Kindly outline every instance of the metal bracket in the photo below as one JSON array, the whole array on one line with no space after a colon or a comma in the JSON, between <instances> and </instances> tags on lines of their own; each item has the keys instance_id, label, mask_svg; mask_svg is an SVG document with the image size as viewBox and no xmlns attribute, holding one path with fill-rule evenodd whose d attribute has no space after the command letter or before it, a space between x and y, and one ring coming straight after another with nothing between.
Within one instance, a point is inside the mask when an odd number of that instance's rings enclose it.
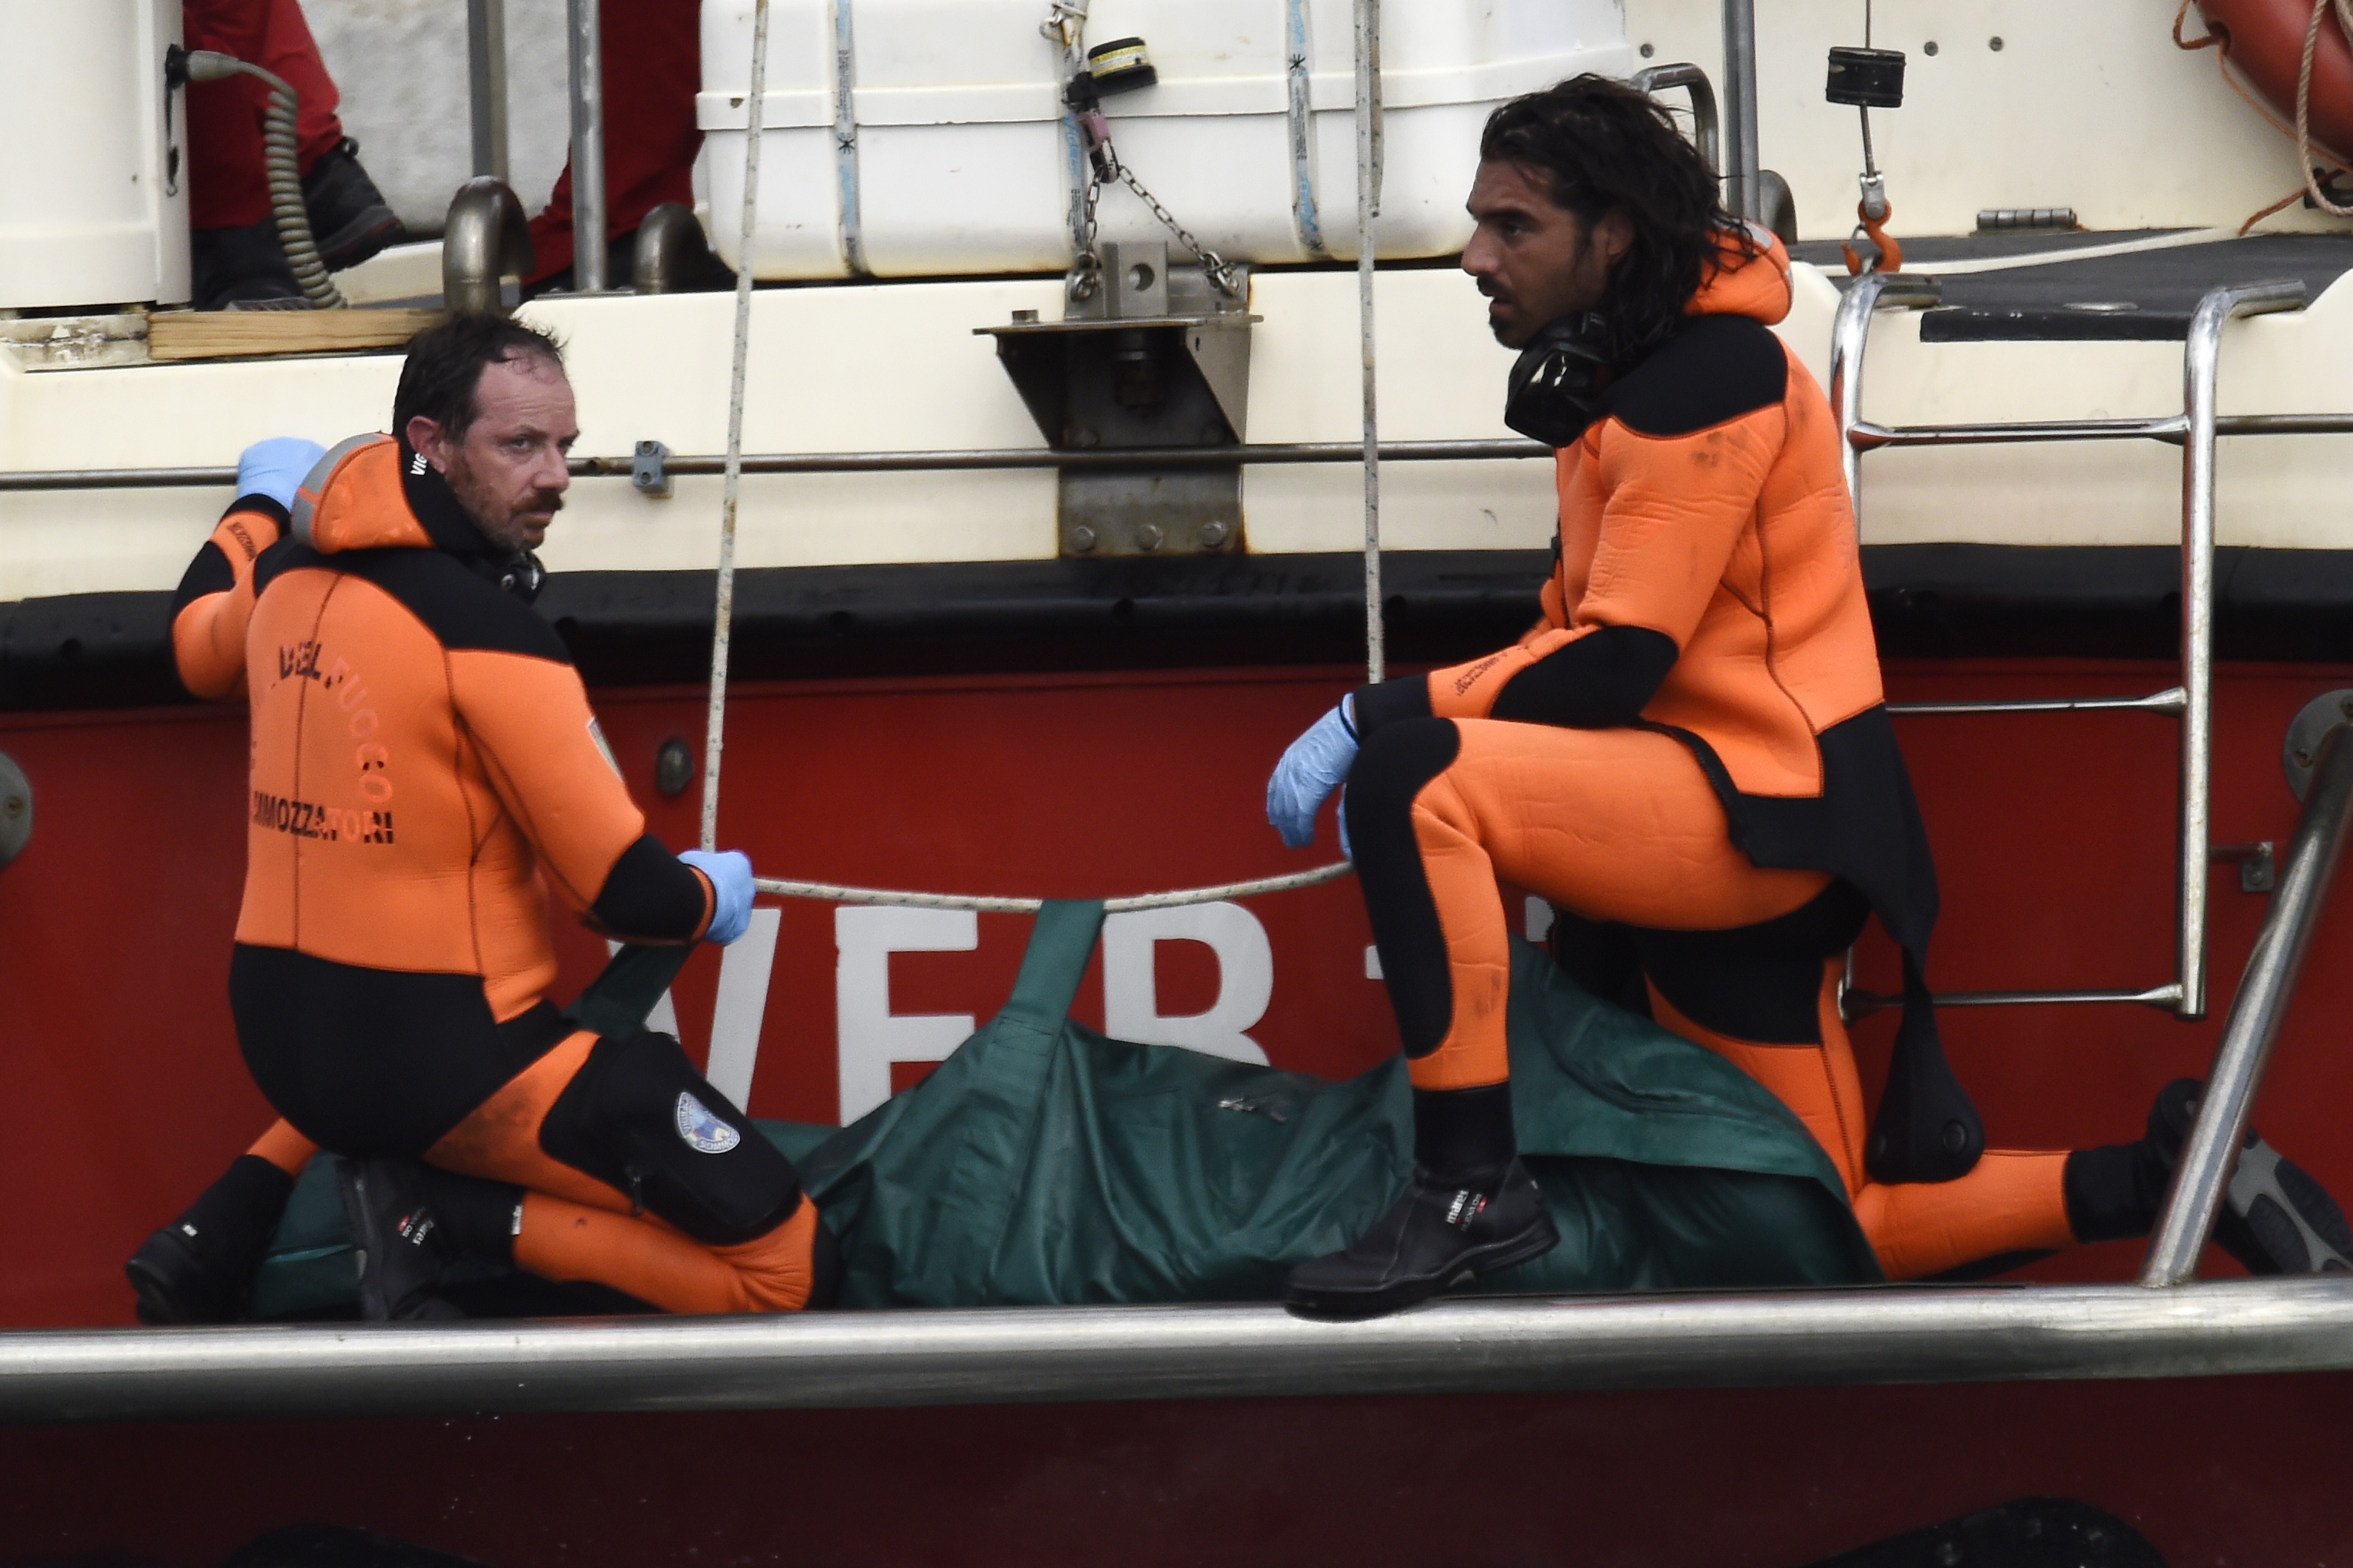
<instances>
[{"instance_id":1,"label":"metal bracket","mask_svg":"<svg viewBox=\"0 0 2353 1568\"><path fill-rule=\"evenodd\" d=\"M22 851L31 836L34 824L34 801L30 781L21 768L5 753L0 753L0 868L5 868Z\"/></svg>"},{"instance_id":2,"label":"metal bracket","mask_svg":"<svg viewBox=\"0 0 2353 1568\"><path fill-rule=\"evenodd\" d=\"M2253 893L2266 893L2274 890L2275 884L2274 843L2265 840L2242 844L2220 844L2211 846L2209 858L2211 864L2233 864L2238 866L2241 890Z\"/></svg>"},{"instance_id":3,"label":"metal bracket","mask_svg":"<svg viewBox=\"0 0 2353 1568\"><path fill-rule=\"evenodd\" d=\"M2353 721L2353 689L2342 689L2323 694L2307 702L2293 719L2284 740L2282 760L2289 788L2299 802L2306 798L2319 752L2321 740L2330 729Z\"/></svg>"},{"instance_id":4,"label":"metal bracket","mask_svg":"<svg viewBox=\"0 0 2353 1568\"><path fill-rule=\"evenodd\" d=\"M1251 317L1240 300L1221 295L1197 267L1170 267L1166 242L1106 243L1102 248L1103 286L1057 322L1023 310L1008 325L976 330L995 339L998 356L1050 447L1067 450L1112 447L1137 451L1134 467L1061 467L1058 481L1058 531L1062 555L1096 557L1229 552L1241 548L1240 451L1231 466L1161 468L1150 462L1150 448L1239 447L1245 437Z\"/></svg>"},{"instance_id":5,"label":"metal bracket","mask_svg":"<svg viewBox=\"0 0 2353 1568\"><path fill-rule=\"evenodd\" d=\"M636 442L631 475L632 485L639 494L649 499L670 499L673 493L673 481L665 466L672 454L670 448L661 441L647 439Z\"/></svg>"}]
</instances>

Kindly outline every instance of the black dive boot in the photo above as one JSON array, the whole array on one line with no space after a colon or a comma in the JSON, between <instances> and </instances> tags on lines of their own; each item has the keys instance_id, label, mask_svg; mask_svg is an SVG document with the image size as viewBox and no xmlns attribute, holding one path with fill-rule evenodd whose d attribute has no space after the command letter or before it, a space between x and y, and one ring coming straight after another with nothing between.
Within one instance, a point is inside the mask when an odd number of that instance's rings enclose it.
<instances>
[{"instance_id":1,"label":"black dive boot","mask_svg":"<svg viewBox=\"0 0 2353 1568\"><path fill-rule=\"evenodd\" d=\"M1511 1122L1508 1084L1470 1090L1414 1092L1418 1162L1412 1181L1404 1194L1365 1236L1346 1249L1300 1265L1290 1272L1282 1304L1302 1316L1350 1320L1375 1317L1402 1309L1472 1278L1539 1257L1560 1239L1535 1184L1518 1159Z\"/></svg>"},{"instance_id":2,"label":"black dive boot","mask_svg":"<svg viewBox=\"0 0 2353 1568\"><path fill-rule=\"evenodd\" d=\"M2353 1226L2318 1183L2249 1130L2216 1222L2214 1241L2254 1275L2274 1275L2353 1270ZM2070 1226L2080 1241L2144 1237L2154 1227L2164 1202L2176 1162L2193 1124L2202 1084L2184 1078L2164 1087L2151 1108L2144 1138L2133 1143L2078 1151L2067 1159L2063 1187Z\"/></svg>"},{"instance_id":3,"label":"black dive boot","mask_svg":"<svg viewBox=\"0 0 2353 1568\"><path fill-rule=\"evenodd\" d=\"M141 1321L154 1325L227 1323L242 1317L256 1273L293 1187L293 1179L268 1160L245 1153L176 1220L153 1233L125 1265Z\"/></svg>"},{"instance_id":4,"label":"black dive boot","mask_svg":"<svg viewBox=\"0 0 2353 1568\"><path fill-rule=\"evenodd\" d=\"M444 1172L417 1161L384 1156L338 1159L338 1179L343 1205L355 1250L362 1318L370 1321L462 1318L465 1313L438 1292L443 1270L459 1258L511 1263L514 1216L521 1200L520 1187Z\"/></svg>"}]
</instances>

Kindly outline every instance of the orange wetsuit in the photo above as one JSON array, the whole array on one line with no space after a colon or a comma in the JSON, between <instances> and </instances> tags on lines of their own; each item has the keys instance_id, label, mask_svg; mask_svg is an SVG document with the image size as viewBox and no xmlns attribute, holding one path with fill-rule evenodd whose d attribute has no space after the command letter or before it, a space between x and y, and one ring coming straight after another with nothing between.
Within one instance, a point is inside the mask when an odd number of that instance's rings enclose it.
<instances>
[{"instance_id":1,"label":"orange wetsuit","mask_svg":"<svg viewBox=\"0 0 2353 1568\"><path fill-rule=\"evenodd\" d=\"M1945 1073L1919 965L1936 907L1933 866L1887 718L1833 418L1817 384L1769 329L1789 308L1788 261L1777 243L1757 252L1728 239L1683 328L1604 388L1601 416L1557 456L1560 531L1540 623L1514 647L1459 667L1356 692L1357 754L1345 806L1359 874L1409 1057L1424 1133L1490 1146L1461 1157L1473 1169L1510 1152L1504 1033L1508 925L1495 886L1500 874L1588 921L1630 927L1659 1020L1736 1061L1778 1094L1825 1145L1889 1273L1912 1278L1996 1254L2065 1244L2062 1153L1978 1156L1974 1114L1905 1072ZM1908 1009L1890 1105L1867 1134L1851 1051L1834 1005L1835 961L1873 908L1906 952Z\"/></svg>"},{"instance_id":2,"label":"orange wetsuit","mask_svg":"<svg viewBox=\"0 0 2353 1568\"><path fill-rule=\"evenodd\" d=\"M554 631L512 593L515 563L484 540L441 478L389 437L348 441L323 458L296 501L291 542L259 563L246 650L252 726L247 879L232 969L232 1000L246 1061L267 1097L302 1133L340 1152L399 1154L529 1189L515 1214L514 1260L551 1278L596 1279L674 1310L793 1310L807 1299L815 1215L780 1156L691 1068L667 1036L601 1042L567 1022L543 995L556 974L542 878L574 911L604 931L636 942L695 942L712 916L712 886L650 837L606 752L581 682Z\"/></svg>"}]
</instances>

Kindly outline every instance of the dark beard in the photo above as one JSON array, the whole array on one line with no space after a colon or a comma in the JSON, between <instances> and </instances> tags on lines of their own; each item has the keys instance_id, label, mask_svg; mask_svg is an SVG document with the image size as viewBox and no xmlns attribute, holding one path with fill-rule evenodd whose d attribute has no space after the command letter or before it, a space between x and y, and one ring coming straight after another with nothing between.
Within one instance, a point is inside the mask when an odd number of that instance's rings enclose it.
<instances>
[{"instance_id":1,"label":"dark beard","mask_svg":"<svg viewBox=\"0 0 2353 1568\"><path fill-rule=\"evenodd\" d=\"M508 509L478 478L465 456L455 457L444 477L463 510L491 543L510 552L522 552L528 547L515 510ZM561 492L543 489L533 492L528 510L560 511L565 504Z\"/></svg>"}]
</instances>

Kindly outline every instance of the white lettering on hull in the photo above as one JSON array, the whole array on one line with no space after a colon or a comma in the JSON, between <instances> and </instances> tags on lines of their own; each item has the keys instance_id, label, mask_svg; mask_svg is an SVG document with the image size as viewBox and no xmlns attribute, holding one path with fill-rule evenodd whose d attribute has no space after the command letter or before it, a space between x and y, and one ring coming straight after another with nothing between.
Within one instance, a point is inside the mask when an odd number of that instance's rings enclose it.
<instances>
[{"instance_id":1,"label":"white lettering on hull","mask_svg":"<svg viewBox=\"0 0 2353 1568\"><path fill-rule=\"evenodd\" d=\"M1176 1046L1253 1065L1267 1065L1266 1053L1246 1031L1264 1018L1273 985L1271 946L1262 925L1249 910L1229 900L1169 909L1114 913L1106 917L1103 933L1106 1035L1133 1043ZM1206 1011L1191 1015L1165 1015L1159 1010L1155 968L1155 946L1164 941L1193 941L1208 945L1217 956L1220 979L1217 998Z\"/></svg>"},{"instance_id":2,"label":"white lettering on hull","mask_svg":"<svg viewBox=\"0 0 2353 1568\"><path fill-rule=\"evenodd\" d=\"M836 983L840 1122L847 1125L891 1099L892 1064L941 1061L975 1031L974 1015L895 1015L890 1010L889 962L892 952L971 952L977 948L977 917L971 911L873 906L839 906L834 911L838 955Z\"/></svg>"},{"instance_id":3,"label":"white lettering on hull","mask_svg":"<svg viewBox=\"0 0 2353 1568\"><path fill-rule=\"evenodd\" d=\"M776 949L780 932L781 911L774 908L754 908L746 931L723 951L712 1026L712 1037L705 1075L710 1084L738 1108L748 1110Z\"/></svg>"}]
</instances>

